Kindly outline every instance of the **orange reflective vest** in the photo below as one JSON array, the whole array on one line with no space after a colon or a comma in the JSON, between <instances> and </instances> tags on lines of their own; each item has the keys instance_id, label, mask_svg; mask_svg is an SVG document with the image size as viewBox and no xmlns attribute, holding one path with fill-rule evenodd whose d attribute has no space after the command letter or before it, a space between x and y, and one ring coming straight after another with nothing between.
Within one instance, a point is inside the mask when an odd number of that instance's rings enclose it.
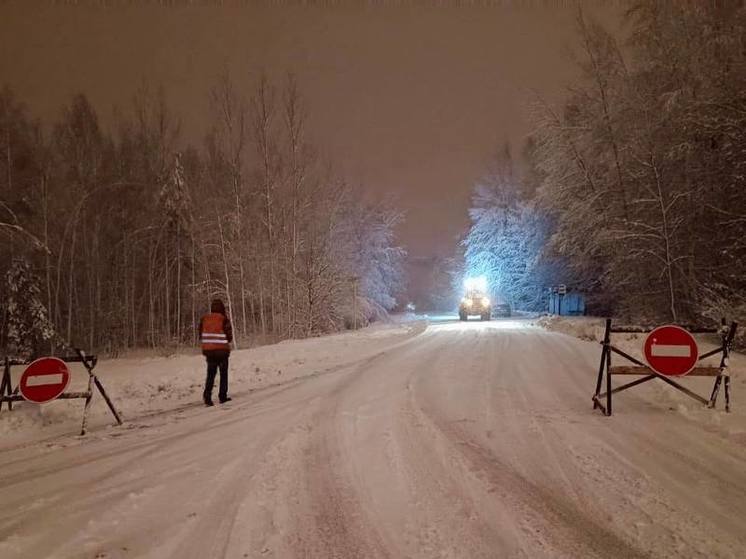
<instances>
[{"instance_id":1,"label":"orange reflective vest","mask_svg":"<svg viewBox=\"0 0 746 559\"><path fill-rule=\"evenodd\" d=\"M224 324L226 317L220 313L211 313L204 316L202 320L201 346L203 351L222 350L230 351L230 346L224 328Z\"/></svg>"}]
</instances>

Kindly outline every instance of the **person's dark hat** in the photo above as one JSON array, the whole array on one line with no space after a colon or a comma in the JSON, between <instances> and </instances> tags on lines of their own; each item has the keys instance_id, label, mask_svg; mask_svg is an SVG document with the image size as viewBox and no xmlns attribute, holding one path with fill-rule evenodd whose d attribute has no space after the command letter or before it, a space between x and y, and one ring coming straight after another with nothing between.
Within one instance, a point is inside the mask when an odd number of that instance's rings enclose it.
<instances>
[{"instance_id":1,"label":"person's dark hat","mask_svg":"<svg viewBox=\"0 0 746 559\"><path fill-rule=\"evenodd\" d=\"M225 314L226 310L224 304L222 300L218 298L216 298L212 300L211 305L211 312L216 313Z\"/></svg>"}]
</instances>

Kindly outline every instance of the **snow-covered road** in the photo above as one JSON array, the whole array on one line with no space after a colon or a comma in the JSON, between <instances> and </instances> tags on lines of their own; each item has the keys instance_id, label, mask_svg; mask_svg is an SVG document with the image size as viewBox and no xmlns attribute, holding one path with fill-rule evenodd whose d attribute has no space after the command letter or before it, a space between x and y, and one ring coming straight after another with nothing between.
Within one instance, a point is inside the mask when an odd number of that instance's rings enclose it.
<instances>
[{"instance_id":1,"label":"snow-covered road","mask_svg":"<svg viewBox=\"0 0 746 559\"><path fill-rule=\"evenodd\" d=\"M525 558L746 557L746 442L739 415L712 411L685 413L676 398L655 388L627 392L615 399L615 415L609 419L590 409L599 352L598 345L538 329L525 320L462 323L444 320L413 336L390 337L389 344L325 372L245 394L222 408L187 407L129 422L125 428L102 430L83 440L71 437L0 452L0 558L17 558L344 558ZM736 392L736 407L744 396Z\"/></svg>"}]
</instances>

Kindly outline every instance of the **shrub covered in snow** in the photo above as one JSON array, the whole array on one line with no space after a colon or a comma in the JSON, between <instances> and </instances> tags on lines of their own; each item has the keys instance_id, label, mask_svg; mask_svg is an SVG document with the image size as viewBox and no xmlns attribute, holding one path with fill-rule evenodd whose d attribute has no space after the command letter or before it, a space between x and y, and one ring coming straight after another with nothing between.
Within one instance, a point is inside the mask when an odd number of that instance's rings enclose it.
<instances>
[{"instance_id":1,"label":"shrub covered in snow","mask_svg":"<svg viewBox=\"0 0 746 559\"><path fill-rule=\"evenodd\" d=\"M5 298L5 354L9 357L17 359L28 359L39 351L43 342L57 338L55 330L49 319L46 307L39 300L40 291L38 278L33 274L29 265L25 260L16 259L6 274L4 284Z\"/></svg>"}]
</instances>

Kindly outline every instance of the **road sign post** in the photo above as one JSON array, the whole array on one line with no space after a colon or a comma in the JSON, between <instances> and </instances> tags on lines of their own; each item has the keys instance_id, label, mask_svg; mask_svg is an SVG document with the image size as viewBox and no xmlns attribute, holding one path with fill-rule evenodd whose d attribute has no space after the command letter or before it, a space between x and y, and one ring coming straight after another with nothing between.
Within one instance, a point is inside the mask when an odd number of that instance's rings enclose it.
<instances>
[{"instance_id":1,"label":"road sign post","mask_svg":"<svg viewBox=\"0 0 746 559\"><path fill-rule=\"evenodd\" d=\"M600 409L604 415L610 416L612 412L612 395L657 378L710 408L714 409L721 384L724 386L726 412L730 412L730 377L728 371L728 361L730 349L738 326L734 321L728 328L723 320L721 329L699 330L694 333L720 333L721 343L718 348L700 355L695 339L689 331L678 326L668 325L656 328L650 332L637 328L612 328L612 320L607 318L602 346L601 360L594 394L592 398L594 409ZM646 363L629 355L611 343L611 333L648 333L643 346ZM715 382L709 400L683 386L672 378L686 376L714 376ZM643 377L612 389L611 375L641 375ZM612 366L611 359L612 352L634 365ZM720 355L719 366L696 364L716 355ZM606 392L601 392L604 376L606 380Z\"/></svg>"}]
</instances>

